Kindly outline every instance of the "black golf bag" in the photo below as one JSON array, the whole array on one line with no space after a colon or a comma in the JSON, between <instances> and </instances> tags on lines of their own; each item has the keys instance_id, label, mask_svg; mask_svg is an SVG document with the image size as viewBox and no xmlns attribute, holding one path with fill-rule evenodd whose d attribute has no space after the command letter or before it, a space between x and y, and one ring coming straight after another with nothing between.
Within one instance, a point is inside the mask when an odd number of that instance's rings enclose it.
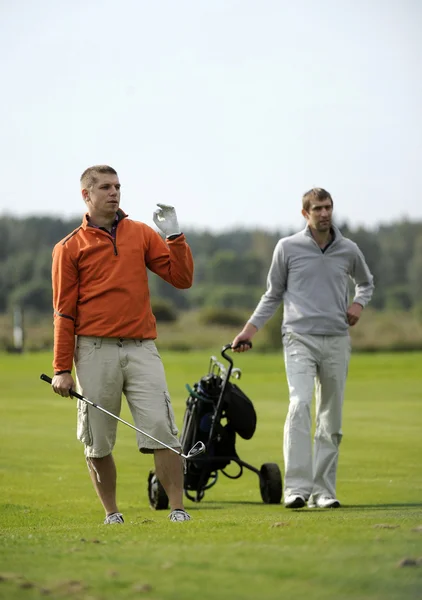
<instances>
[{"instance_id":1,"label":"black golf bag","mask_svg":"<svg viewBox=\"0 0 422 600\"><path fill-rule=\"evenodd\" d=\"M262 500L269 504L280 503L282 495L282 481L280 469L276 463L265 463L259 470L239 458L236 449L236 435L248 440L252 438L255 432L257 421L256 413L252 402L230 378L240 379L241 370L233 368L233 359L226 354L232 345L228 344L222 348L221 354L229 364L227 368L212 355L210 361L209 372L191 387L187 385L188 395L180 439L184 455L199 441L204 442L206 449L204 453L185 461L184 491L187 498L198 503L204 496L206 490L211 488L217 482L219 471L231 479L239 479L245 467L258 475ZM150 471L148 482L148 493L150 505L156 509L168 509L168 498L154 471ZM229 474L225 469L231 463L236 463L240 469L234 474Z\"/></svg>"}]
</instances>

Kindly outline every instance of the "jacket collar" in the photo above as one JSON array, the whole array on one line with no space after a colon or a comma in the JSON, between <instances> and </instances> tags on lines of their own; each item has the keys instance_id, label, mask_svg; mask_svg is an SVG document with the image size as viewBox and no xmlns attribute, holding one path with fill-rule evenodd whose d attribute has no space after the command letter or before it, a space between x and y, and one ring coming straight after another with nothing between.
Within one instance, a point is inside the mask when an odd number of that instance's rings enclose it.
<instances>
[{"instance_id":1,"label":"jacket collar","mask_svg":"<svg viewBox=\"0 0 422 600\"><path fill-rule=\"evenodd\" d=\"M123 210L119 208L116 213L119 222L128 217L128 216ZM89 217L88 213L86 213L83 218L82 223L82 227L85 231L89 226Z\"/></svg>"},{"instance_id":2,"label":"jacket collar","mask_svg":"<svg viewBox=\"0 0 422 600\"><path fill-rule=\"evenodd\" d=\"M332 243L337 242L344 238L340 230L336 225L332 224L331 228L331 232L333 236ZM306 226L303 231L304 235L311 238L312 239L314 239L310 230L309 225L306 225Z\"/></svg>"}]
</instances>

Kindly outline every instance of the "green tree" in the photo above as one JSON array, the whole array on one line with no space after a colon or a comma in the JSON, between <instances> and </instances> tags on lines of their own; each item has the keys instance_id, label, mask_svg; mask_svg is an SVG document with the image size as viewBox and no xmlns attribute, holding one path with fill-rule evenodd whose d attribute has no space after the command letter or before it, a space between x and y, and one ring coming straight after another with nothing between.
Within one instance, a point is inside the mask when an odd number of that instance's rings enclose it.
<instances>
[{"instance_id":1,"label":"green tree","mask_svg":"<svg viewBox=\"0 0 422 600\"><path fill-rule=\"evenodd\" d=\"M232 250L220 250L209 260L206 281L217 284L252 286L262 284L267 272L261 260L253 254L247 253L238 254Z\"/></svg>"},{"instance_id":2,"label":"green tree","mask_svg":"<svg viewBox=\"0 0 422 600\"><path fill-rule=\"evenodd\" d=\"M422 303L422 234L421 232L415 240L413 256L409 263L407 272L411 297L414 303Z\"/></svg>"},{"instance_id":3,"label":"green tree","mask_svg":"<svg viewBox=\"0 0 422 600\"><path fill-rule=\"evenodd\" d=\"M42 280L32 280L17 286L9 298L10 308L11 308L17 304L25 309L29 309L43 313L47 313L52 311L52 293L51 286L49 283Z\"/></svg>"}]
</instances>

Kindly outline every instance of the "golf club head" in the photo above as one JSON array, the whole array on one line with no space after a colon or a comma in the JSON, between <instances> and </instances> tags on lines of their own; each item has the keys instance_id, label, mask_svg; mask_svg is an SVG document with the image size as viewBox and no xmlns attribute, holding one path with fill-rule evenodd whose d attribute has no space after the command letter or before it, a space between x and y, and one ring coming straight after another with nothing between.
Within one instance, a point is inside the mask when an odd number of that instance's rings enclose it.
<instances>
[{"instance_id":1,"label":"golf club head","mask_svg":"<svg viewBox=\"0 0 422 600\"><path fill-rule=\"evenodd\" d=\"M241 371L240 368L233 368L231 373L232 377L236 379L240 379L241 375Z\"/></svg>"},{"instance_id":2,"label":"golf club head","mask_svg":"<svg viewBox=\"0 0 422 600\"><path fill-rule=\"evenodd\" d=\"M189 451L186 458L190 459L201 454L205 452L206 448L204 443L202 441L198 441Z\"/></svg>"}]
</instances>

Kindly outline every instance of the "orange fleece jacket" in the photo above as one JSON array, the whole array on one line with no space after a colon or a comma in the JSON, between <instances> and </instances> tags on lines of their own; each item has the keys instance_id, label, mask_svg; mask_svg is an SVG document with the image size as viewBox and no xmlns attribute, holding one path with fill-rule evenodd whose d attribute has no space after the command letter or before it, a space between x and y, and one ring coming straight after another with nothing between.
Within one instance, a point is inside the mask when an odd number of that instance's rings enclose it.
<instances>
[{"instance_id":1,"label":"orange fleece jacket","mask_svg":"<svg viewBox=\"0 0 422 600\"><path fill-rule=\"evenodd\" d=\"M175 287L181 289L186 289L192 286L194 268L192 254L183 234L171 241L164 241L160 235L146 224L130 220L120 209L115 241L106 231L89 226L86 214L81 226L55 245L53 252L52 277L54 318L54 371L72 370L75 335L145 339L157 338L156 321L151 309L147 268Z\"/></svg>"}]
</instances>

